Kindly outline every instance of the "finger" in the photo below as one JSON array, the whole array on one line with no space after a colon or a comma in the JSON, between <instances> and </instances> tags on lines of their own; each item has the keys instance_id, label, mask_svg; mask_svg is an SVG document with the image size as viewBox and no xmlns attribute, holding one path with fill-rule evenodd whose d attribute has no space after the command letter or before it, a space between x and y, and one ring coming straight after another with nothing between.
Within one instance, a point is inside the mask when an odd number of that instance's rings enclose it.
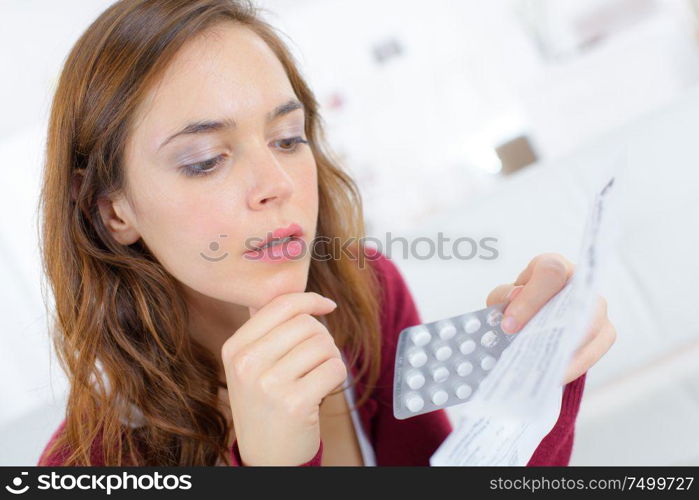
<instances>
[{"instance_id":1,"label":"finger","mask_svg":"<svg viewBox=\"0 0 699 500\"><path fill-rule=\"evenodd\" d=\"M523 286L516 286L513 284L504 284L498 286L490 292L486 300L486 306L490 307L497 304L507 304L518 294L522 287Z\"/></svg>"},{"instance_id":2,"label":"finger","mask_svg":"<svg viewBox=\"0 0 699 500\"><path fill-rule=\"evenodd\" d=\"M333 339L328 335L315 334L295 346L274 365L269 371L273 373L274 379L279 380L296 380L301 378L324 362L333 357L341 357L339 350L335 344Z\"/></svg>"},{"instance_id":3,"label":"finger","mask_svg":"<svg viewBox=\"0 0 699 500\"><path fill-rule=\"evenodd\" d=\"M564 287L572 273L565 260L554 257L538 259L532 270L531 278L524 285L522 290L514 300L506 308L501 326L506 333L515 333L539 311L544 304Z\"/></svg>"},{"instance_id":4,"label":"finger","mask_svg":"<svg viewBox=\"0 0 699 500\"><path fill-rule=\"evenodd\" d=\"M241 346L249 343L264 335L277 325L294 317L299 314L326 314L334 310L337 305L334 301L314 292L297 292L277 296L255 312L251 306L251 312L255 313L235 334L228 340L233 344Z\"/></svg>"},{"instance_id":5,"label":"finger","mask_svg":"<svg viewBox=\"0 0 699 500\"><path fill-rule=\"evenodd\" d=\"M314 335L325 335L330 336L326 326L309 314L301 314L279 325L271 330L265 335L247 346L250 349L254 349L257 354L255 356L263 367L268 367L279 360L288 353L295 347L307 339Z\"/></svg>"},{"instance_id":6,"label":"finger","mask_svg":"<svg viewBox=\"0 0 699 500\"><path fill-rule=\"evenodd\" d=\"M587 344L577 350L573 356L569 364L565 373L563 383L566 384L574 380L586 372L606 354L616 340L616 331L611 322L607 322L600 330L598 334Z\"/></svg>"},{"instance_id":7,"label":"finger","mask_svg":"<svg viewBox=\"0 0 699 500\"><path fill-rule=\"evenodd\" d=\"M584 338L579 344L579 348L586 345L596 337L609 320L607 316L607 303L605 299L598 295L593 319L591 321Z\"/></svg>"},{"instance_id":8,"label":"finger","mask_svg":"<svg viewBox=\"0 0 699 500\"><path fill-rule=\"evenodd\" d=\"M525 285L531 278L535 267L543 260L556 259L562 261L570 269L571 275L574 270L574 264L561 254L555 253L544 253L537 256L530 261L525 270L520 273L514 284L515 285Z\"/></svg>"},{"instance_id":9,"label":"finger","mask_svg":"<svg viewBox=\"0 0 699 500\"><path fill-rule=\"evenodd\" d=\"M255 308L250 306L249 308L248 306L249 312L250 317L254 316L259 310L260 309Z\"/></svg>"},{"instance_id":10,"label":"finger","mask_svg":"<svg viewBox=\"0 0 699 500\"><path fill-rule=\"evenodd\" d=\"M524 287L523 285L518 285L512 290L510 294L507 298L508 302L508 304L513 300L520 294Z\"/></svg>"},{"instance_id":11,"label":"finger","mask_svg":"<svg viewBox=\"0 0 699 500\"><path fill-rule=\"evenodd\" d=\"M308 373L297 382L299 392L313 398L319 405L322 400L325 397L343 384L347 377L347 368L342 359L338 358L330 358Z\"/></svg>"},{"instance_id":12,"label":"finger","mask_svg":"<svg viewBox=\"0 0 699 500\"><path fill-rule=\"evenodd\" d=\"M524 285L530 280L533 269L536 264L537 258L531 260L526 267L518 276L513 285Z\"/></svg>"}]
</instances>

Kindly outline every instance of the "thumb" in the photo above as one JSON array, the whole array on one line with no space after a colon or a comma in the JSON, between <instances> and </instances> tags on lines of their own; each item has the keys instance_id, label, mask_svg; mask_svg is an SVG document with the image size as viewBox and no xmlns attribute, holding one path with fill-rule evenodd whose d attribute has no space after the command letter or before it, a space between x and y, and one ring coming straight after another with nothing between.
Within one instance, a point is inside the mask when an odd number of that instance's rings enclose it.
<instances>
[{"instance_id":1,"label":"thumb","mask_svg":"<svg viewBox=\"0 0 699 500\"><path fill-rule=\"evenodd\" d=\"M491 291L486 300L486 306L490 307L497 304L509 304L520 292L524 285L515 286L514 284L504 284L498 286Z\"/></svg>"},{"instance_id":2,"label":"thumb","mask_svg":"<svg viewBox=\"0 0 699 500\"><path fill-rule=\"evenodd\" d=\"M508 295L506 299L508 303L512 302L522 290L524 287L524 285L518 285L513 288Z\"/></svg>"},{"instance_id":3,"label":"thumb","mask_svg":"<svg viewBox=\"0 0 699 500\"><path fill-rule=\"evenodd\" d=\"M259 309L255 308L251 306L248 307L250 316L251 317L255 314L256 314Z\"/></svg>"}]
</instances>

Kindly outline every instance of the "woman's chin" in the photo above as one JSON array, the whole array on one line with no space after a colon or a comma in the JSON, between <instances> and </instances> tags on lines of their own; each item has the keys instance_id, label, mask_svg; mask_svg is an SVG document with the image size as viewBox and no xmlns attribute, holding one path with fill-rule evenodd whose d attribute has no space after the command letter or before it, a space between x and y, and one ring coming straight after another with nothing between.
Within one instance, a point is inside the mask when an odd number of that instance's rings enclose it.
<instances>
[{"instance_id":1,"label":"woman's chin","mask_svg":"<svg viewBox=\"0 0 699 500\"><path fill-rule=\"evenodd\" d=\"M265 304L277 296L292 293L305 292L308 279L308 270L297 266L295 269L288 269L280 270L275 273L262 273L249 285L248 292L255 296L255 302Z\"/></svg>"},{"instance_id":2,"label":"woman's chin","mask_svg":"<svg viewBox=\"0 0 699 500\"><path fill-rule=\"evenodd\" d=\"M258 297L258 300L263 303L267 303L278 296L293 293L300 293L305 291L306 287L306 280L302 282L298 280L290 281L288 282L283 282L277 283L273 286L264 285L262 292Z\"/></svg>"}]
</instances>

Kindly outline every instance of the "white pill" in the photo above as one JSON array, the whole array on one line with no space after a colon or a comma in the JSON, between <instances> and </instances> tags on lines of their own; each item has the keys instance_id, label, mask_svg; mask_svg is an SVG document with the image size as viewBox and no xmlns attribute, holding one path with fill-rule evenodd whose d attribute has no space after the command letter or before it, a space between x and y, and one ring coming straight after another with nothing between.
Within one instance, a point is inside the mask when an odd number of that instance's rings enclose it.
<instances>
[{"instance_id":1,"label":"white pill","mask_svg":"<svg viewBox=\"0 0 699 500\"><path fill-rule=\"evenodd\" d=\"M436 405L440 406L444 404L447 400L448 396L447 392L441 389L440 389L436 391L435 391L432 396L432 402Z\"/></svg>"},{"instance_id":2,"label":"white pill","mask_svg":"<svg viewBox=\"0 0 699 500\"><path fill-rule=\"evenodd\" d=\"M465 340L460 346L460 352L465 355L469 354L475 350L476 345L474 341L472 340Z\"/></svg>"},{"instance_id":3,"label":"white pill","mask_svg":"<svg viewBox=\"0 0 699 500\"><path fill-rule=\"evenodd\" d=\"M497 343L497 336L494 331L490 330L484 334L481 338L481 345L487 348L493 348Z\"/></svg>"},{"instance_id":4,"label":"white pill","mask_svg":"<svg viewBox=\"0 0 699 500\"><path fill-rule=\"evenodd\" d=\"M448 378L449 374L449 372L447 368L443 366L440 366L432 370L432 376L434 381L439 383L444 381Z\"/></svg>"},{"instance_id":5,"label":"white pill","mask_svg":"<svg viewBox=\"0 0 699 500\"><path fill-rule=\"evenodd\" d=\"M434 350L434 354L437 360L442 361L443 361L449 358L452 354L452 349L448 346L440 346Z\"/></svg>"},{"instance_id":6,"label":"white pill","mask_svg":"<svg viewBox=\"0 0 699 500\"><path fill-rule=\"evenodd\" d=\"M486 371L492 369L496 361L494 357L490 356L487 356L482 359L481 364L481 368Z\"/></svg>"},{"instance_id":7,"label":"white pill","mask_svg":"<svg viewBox=\"0 0 699 500\"><path fill-rule=\"evenodd\" d=\"M472 388L467 384L461 384L455 389L455 393L456 395L459 399L464 399L468 398L471 394L472 392Z\"/></svg>"},{"instance_id":8,"label":"white pill","mask_svg":"<svg viewBox=\"0 0 699 500\"><path fill-rule=\"evenodd\" d=\"M487 321L490 326L495 326L500 323L501 320L503 315L500 311L496 310L491 310L487 317Z\"/></svg>"},{"instance_id":9,"label":"white pill","mask_svg":"<svg viewBox=\"0 0 699 500\"><path fill-rule=\"evenodd\" d=\"M456 327L450 322L444 321L439 323L437 327L438 329L439 335L441 339L446 340L451 339L456 333Z\"/></svg>"},{"instance_id":10,"label":"white pill","mask_svg":"<svg viewBox=\"0 0 699 500\"><path fill-rule=\"evenodd\" d=\"M466 376L470 374L473 370L473 366L470 362L466 361L460 363L457 367L457 371L458 375L462 376Z\"/></svg>"},{"instance_id":11,"label":"white pill","mask_svg":"<svg viewBox=\"0 0 699 500\"><path fill-rule=\"evenodd\" d=\"M407 374L406 379L407 384L411 389L415 390L419 389L423 386L425 382L425 378L422 373L417 370L412 370Z\"/></svg>"},{"instance_id":12,"label":"white pill","mask_svg":"<svg viewBox=\"0 0 699 500\"><path fill-rule=\"evenodd\" d=\"M423 366L427 361L427 356L425 352L421 349L413 349L408 355L408 360L411 366L417 368Z\"/></svg>"},{"instance_id":13,"label":"white pill","mask_svg":"<svg viewBox=\"0 0 699 500\"><path fill-rule=\"evenodd\" d=\"M480 328L481 324L479 320L475 317L472 316L463 321L463 328L466 333L471 334L475 332Z\"/></svg>"},{"instance_id":14,"label":"white pill","mask_svg":"<svg viewBox=\"0 0 699 500\"><path fill-rule=\"evenodd\" d=\"M429 332L426 327L418 327L411 331L410 335L411 339L415 345L420 347L425 345L429 343L431 339L431 336Z\"/></svg>"},{"instance_id":15,"label":"white pill","mask_svg":"<svg viewBox=\"0 0 699 500\"><path fill-rule=\"evenodd\" d=\"M405 401L406 406L410 411L414 413L420 411L424 405L424 401L420 395L415 393L410 393L412 394L407 395Z\"/></svg>"}]
</instances>

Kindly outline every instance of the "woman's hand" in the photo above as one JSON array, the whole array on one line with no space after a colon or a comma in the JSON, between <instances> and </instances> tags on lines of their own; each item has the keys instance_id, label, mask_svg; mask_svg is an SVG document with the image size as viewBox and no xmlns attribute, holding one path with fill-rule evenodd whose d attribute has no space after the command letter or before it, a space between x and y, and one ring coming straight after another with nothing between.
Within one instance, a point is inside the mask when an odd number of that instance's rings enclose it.
<instances>
[{"instance_id":1,"label":"woman's hand","mask_svg":"<svg viewBox=\"0 0 699 500\"><path fill-rule=\"evenodd\" d=\"M488 307L500 303L507 303L501 327L507 333L516 333L539 311L546 302L563 288L573 274L574 265L560 254L548 253L535 256L513 284L503 284L490 291L486 302ZM565 374L563 385L571 382L586 372L610 349L616 338L616 330L607 317L607 301L599 295L597 302L595 315L587 334L574 354Z\"/></svg>"},{"instance_id":2,"label":"woman's hand","mask_svg":"<svg viewBox=\"0 0 699 500\"><path fill-rule=\"evenodd\" d=\"M296 465L307 462L315 456L320 444L319 409L322 399L345 381L347 372L339 350L325 325L312 316L330 313L337 306L334 302L316 293L302 292L280 295L258 310L250 308L251 317L223 344L221 352L226 377L235 433L241 458L245 465Z\"/></svg>"}]
</instances>

